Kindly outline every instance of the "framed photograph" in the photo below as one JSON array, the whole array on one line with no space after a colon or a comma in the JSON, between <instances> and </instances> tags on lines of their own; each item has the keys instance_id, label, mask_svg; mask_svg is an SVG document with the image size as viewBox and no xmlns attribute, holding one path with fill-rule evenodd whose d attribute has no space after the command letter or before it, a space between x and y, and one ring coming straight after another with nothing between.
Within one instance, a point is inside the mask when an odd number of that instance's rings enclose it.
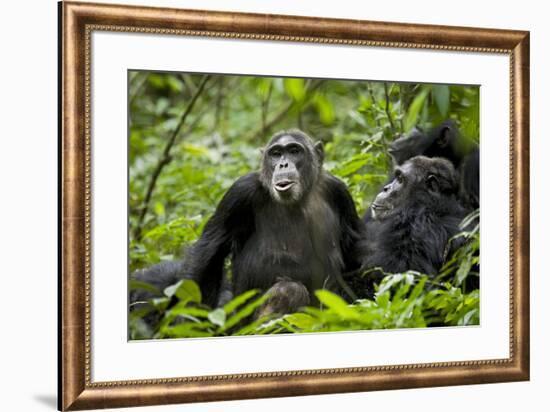
<instances>
[{"instance_id":1,"label":"framed photograph","mask_svg":"<svg viewBox=\"0 0 550 412\"><path fill-rule=\"evenodd\" d=\"M59 410L72 410L529 380L529 32L350 20L62 2L59 6L59 147L60 151L59 268Z\"/></svg>"}]
</instances>

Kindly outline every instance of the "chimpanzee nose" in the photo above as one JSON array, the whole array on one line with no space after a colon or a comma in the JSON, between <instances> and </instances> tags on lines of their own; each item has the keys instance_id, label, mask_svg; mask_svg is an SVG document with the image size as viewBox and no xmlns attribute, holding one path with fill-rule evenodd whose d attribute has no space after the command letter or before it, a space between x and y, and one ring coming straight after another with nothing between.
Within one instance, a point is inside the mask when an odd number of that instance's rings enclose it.
<instances>
[{"instance_id":1,"label":"chimpanzee nose","mask_svg":"<svg viewBox=\"0 0 550 412\"><path fill-rule=\"evenodd\" d=\"M389 184L383 187L383 191L385 192L389 191L391 185Z\"/></svg>"},{"instance_id":2,"label":"chimpanzee nose","mask_svg":"<svg viewBox=\"0 0 550 412\"><path fill-rule=\"evenodd\" d=\"M279 163L279 168L287 168L288 166L288 162L283 162Z\"/></svg>"}]
</instances>

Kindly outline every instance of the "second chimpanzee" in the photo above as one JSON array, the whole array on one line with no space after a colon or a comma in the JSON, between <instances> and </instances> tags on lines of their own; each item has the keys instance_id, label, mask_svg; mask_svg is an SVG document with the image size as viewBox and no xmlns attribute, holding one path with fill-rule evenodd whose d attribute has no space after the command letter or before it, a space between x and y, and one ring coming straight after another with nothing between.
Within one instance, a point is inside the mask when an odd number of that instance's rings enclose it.
<instances>
[{"instance_id":1,"label":"second chimpanzee","mask_svg":"<svg viewBox=\"0 0 550 412\"><path fill-rule=\"evenodd\" d=\"M477 144L468 140L460 134L454 121L448 120L424 133L421 129L415 128L407 135L400 137L393 142L388 150L396 165L401 165L407 160L415 156L422 155L429 157L442 157L451 161L460 174L460 201L469 210L479 209L479 149Z\"/></svg>"},{"instance_id":2,"label":"second chimpanzee","mask_svg":"<svg viewBox=\"0 0 550 412\"><path fill-rule=\"evenodd\" d=\"M205 302L212 306L221 305L231 297L250 289L268 290L271 297L262 309L262 313L286 313L309 303L311 291L322 288L336 288L342 274L360 267L360 258L357 249L363 230L363 223L358 216L352 199L344 183L323 169L324 151L321 143L315 143L302 131L293 130L276 133L265 148L260 171L250 173L238 179L224 195L215 212L205 226L202 235L187 253L183 263L162 264L136 273L137 280L154 283L158 274L164 279L162 283L174 282L179 278L190 278L199 283ZM227 257L231 258L232 288L224 290L224 263Z\"/></svg>"},{"instance_id":3,"label":"second chimpanzee","mask_svg":"<svg viewBox=\"0 0 550 412\"><path fill-rule=\"evenodd\" d=\"M458 201L458 175L452 163L446 159L417 156L407 161L395 169L393 178L376 197L370 208L371 218L367 220L366 236L361 243L364 257L362 271L379 268L385 273L400 273L411 270L434 276L437 275L447 256L451 252L448 247L448 240L459 232L459 225L465 215L465 211ZM350 280L359 296L372 297L372 284L374 280L372 275L366 282L356 279Z\"/></svg>"}]
</instances>

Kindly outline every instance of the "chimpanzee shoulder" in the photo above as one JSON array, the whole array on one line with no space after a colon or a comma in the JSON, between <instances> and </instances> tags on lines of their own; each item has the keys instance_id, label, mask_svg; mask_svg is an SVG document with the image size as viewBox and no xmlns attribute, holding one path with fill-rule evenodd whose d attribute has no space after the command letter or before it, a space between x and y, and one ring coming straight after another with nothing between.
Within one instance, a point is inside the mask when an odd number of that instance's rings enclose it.
<instances>
[{"instance_id":1,"label":"chimpanzee shoulder","mask_svg":"<svg viewBox=\"0 0 550 412\"><path fill-rule=\"evenodd\" d=\"M260 174L257 172L252 172L238 178L230 187L220 202L225 202L225 206L232 208L233 207L238 207L249 204L262 198L262 196L268 196L267 192L263 187L260 178Z\"/></svg>"},{"instance_id":2,"label":"chimpanzee shoulder","mask_svg":"<svg viewBox=\"0 0 550 412\"><path fill-rule=\"evenodd\" d=\"M333 175L327 172L323 173L324 187L327 193L327 197L335 207L346 206L350 204L353 204L353 200L351 196L345 183Z\"/></svg>"}]
</instances>

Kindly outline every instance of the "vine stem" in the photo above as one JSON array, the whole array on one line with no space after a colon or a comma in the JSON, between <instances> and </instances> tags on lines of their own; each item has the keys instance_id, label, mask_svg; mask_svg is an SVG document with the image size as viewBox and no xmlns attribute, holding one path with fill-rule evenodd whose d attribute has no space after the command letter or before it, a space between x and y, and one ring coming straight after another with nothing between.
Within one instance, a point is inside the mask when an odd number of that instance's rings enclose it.
<instances>
[{"instance_id":1,"label":"vine stem","mask_svg":"<svg viewBox=\"0 0 550 412\"><path fill-rule=\"evenodd\" d=\"M392 134L395 134L396 131L392 116L389 109L390 99L390 97L387 83L385 82L384 82L385 102L385 110L392 130Z\"/></svg>"},{"instance_id":2,"label":"vine stem","mask_svg":"<svg viewBox=\"0 0 550 412\"><path fill-rule=\"evenodd\" d=\"M170 152L176 141L181 129L203 91L206 84L211 76L208 75L203 77L191 100L182 114L176 128L168 140L153 172L147 190L134 233L134 240L140 240L142 236L143 225L145 217L148 211L151 198L155 188L157 180L165 166L170 163L172 159Z\"/></svg>"}]
</instances>

